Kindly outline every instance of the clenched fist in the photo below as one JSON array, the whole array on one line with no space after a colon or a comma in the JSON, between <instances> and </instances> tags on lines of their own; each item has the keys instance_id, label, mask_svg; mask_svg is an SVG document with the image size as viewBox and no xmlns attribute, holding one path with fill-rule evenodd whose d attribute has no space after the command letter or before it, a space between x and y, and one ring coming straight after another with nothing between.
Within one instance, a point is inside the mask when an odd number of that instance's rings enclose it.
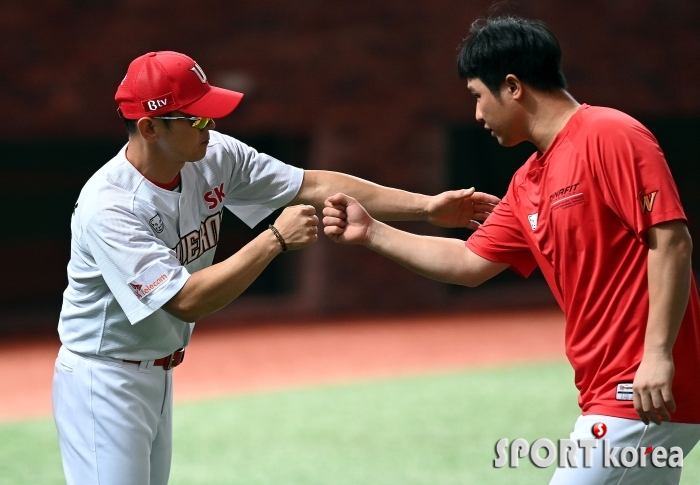
<instances>
[{"instance_id":1,"label":"clenched fist","mask_svg":"<svg viewBox=\"0 0 700 485\"><path fill-rule=\"evenodd\" d=\"M318 224L320 219L315 215L316 211L314 207L309 205L298 205L285 208L284 210L276 220L274 225L284 240L288 250L295 250L300 249L312 244L318 240Z\"/></svg>"},{"instance_id":2,"label":"clenched fist","mask_svg":"<svg viewBox=\"0 0 700 485\"><path fill-rule=\"evenodd\" d=\"M370 229L374 220L370 217L365 208L361 205L353 198L342 193L339 193L326 199L323 211L324 217L323 221L325 234L335 242L347 244L364 244L368 242L370 238Z\"/></svg>"}]
</instances>

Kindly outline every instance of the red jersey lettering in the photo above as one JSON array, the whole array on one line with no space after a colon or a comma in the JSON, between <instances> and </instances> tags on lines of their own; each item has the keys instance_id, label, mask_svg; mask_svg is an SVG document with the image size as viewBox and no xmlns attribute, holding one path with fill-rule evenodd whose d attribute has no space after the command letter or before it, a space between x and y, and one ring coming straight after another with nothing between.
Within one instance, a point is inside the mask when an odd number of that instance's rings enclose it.
<instances>
[{"instance_id":1,"label":"red jersey lettering","mask_svg":"<svg viewBox=\"0 0 700 485\"><path fill-rule=\"evenodd\" d=\"M223 182L219 187L214 187L214 189L206 192L204 196L204 200L209 203L208 209L213 210L223 201L225 197L224 188Z\"/></svg>"},{"instance_id":2,"label":"red jersey lettering","mask_svg":"<svg viewBox=\"0 0 700 485\"><path fill-rule=\"evenodd\" d=\"M225 197L224 188L224 184L222 183L219 187L215 187L214 189L214 193L220 204L224 199Z\"/></svg>"}]
</instances>

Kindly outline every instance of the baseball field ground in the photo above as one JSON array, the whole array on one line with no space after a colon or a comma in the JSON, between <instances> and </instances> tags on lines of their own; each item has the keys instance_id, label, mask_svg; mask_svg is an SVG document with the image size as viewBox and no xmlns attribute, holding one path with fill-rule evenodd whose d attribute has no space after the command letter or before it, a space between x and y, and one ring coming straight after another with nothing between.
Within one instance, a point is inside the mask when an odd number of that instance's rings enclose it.
<instances>
[{"instance_id":1,"label":"baseball field ground","mask_svg":"<svg viewBox=\"0 0 700 485\"><path fill-rule=\"evenodd\" d=\"M501 438L566 438L578 414L572 372L560 353L563 330L560 314L553 312L532 312L523 314L481 315L477 321L456 316L347 323L245 328L224 332L196 332L187 361L175 372L191 367L176 378L175 428L172 485L261 484L338 485L363 484L546 484L555 468L538 469L524 459L518 468L493 468L495 443ZM0 409L0 485L64 484L46 385L50 385L52 343L45 346L48 378L26 379L26 375L42 375L42 371L14 367L12 378L25 383L14 391L2 388L5 404ZM208 380L199 374L214 365L205 358L217 342L233 357L231 368L222 367ZM700 484L700 455L696 450L686 461L682 485ZM33 403L26 391L42 388Z\"/></svg>"}]
</instances>

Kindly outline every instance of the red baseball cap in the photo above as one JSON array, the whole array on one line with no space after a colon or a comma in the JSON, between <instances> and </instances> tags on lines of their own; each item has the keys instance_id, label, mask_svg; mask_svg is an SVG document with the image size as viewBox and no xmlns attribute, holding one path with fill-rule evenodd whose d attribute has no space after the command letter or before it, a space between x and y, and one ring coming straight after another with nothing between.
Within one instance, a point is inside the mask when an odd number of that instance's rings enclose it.
<instances>
[{"instance_id":1,"label":"red baseball cap","mask_svg":"<svg viewBox=\"0 0 700 485\"><path fill-rule=\"evenodd\" d=\"M189 115L213 118L221 118L231 113L237 106L243 97L242 93L215 87L210 85L201 67L191 58L183 54L171 51L149 52L132 61L125 76L117 90L115 97L122 115L128 119L158 116L177 110Z\"/></svg>"}]
</instances>

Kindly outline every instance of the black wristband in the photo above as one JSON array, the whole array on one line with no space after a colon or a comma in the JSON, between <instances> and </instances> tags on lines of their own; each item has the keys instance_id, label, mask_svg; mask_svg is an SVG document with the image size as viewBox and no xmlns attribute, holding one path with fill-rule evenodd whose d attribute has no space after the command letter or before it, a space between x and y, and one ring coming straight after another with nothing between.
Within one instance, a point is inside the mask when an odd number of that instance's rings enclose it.
<instances>
[{"instance_id":1,"label":"black wristband","mask_svg":"<svg viewBox=\"0 0 700 485\"><path fill-rule=\"evenodd\" d=\"M273 233L282 247L282 252L287 252L288 249L286 244L283 238L277 229L271 223L268 227Z\"/></svg>"}]
</instances>

